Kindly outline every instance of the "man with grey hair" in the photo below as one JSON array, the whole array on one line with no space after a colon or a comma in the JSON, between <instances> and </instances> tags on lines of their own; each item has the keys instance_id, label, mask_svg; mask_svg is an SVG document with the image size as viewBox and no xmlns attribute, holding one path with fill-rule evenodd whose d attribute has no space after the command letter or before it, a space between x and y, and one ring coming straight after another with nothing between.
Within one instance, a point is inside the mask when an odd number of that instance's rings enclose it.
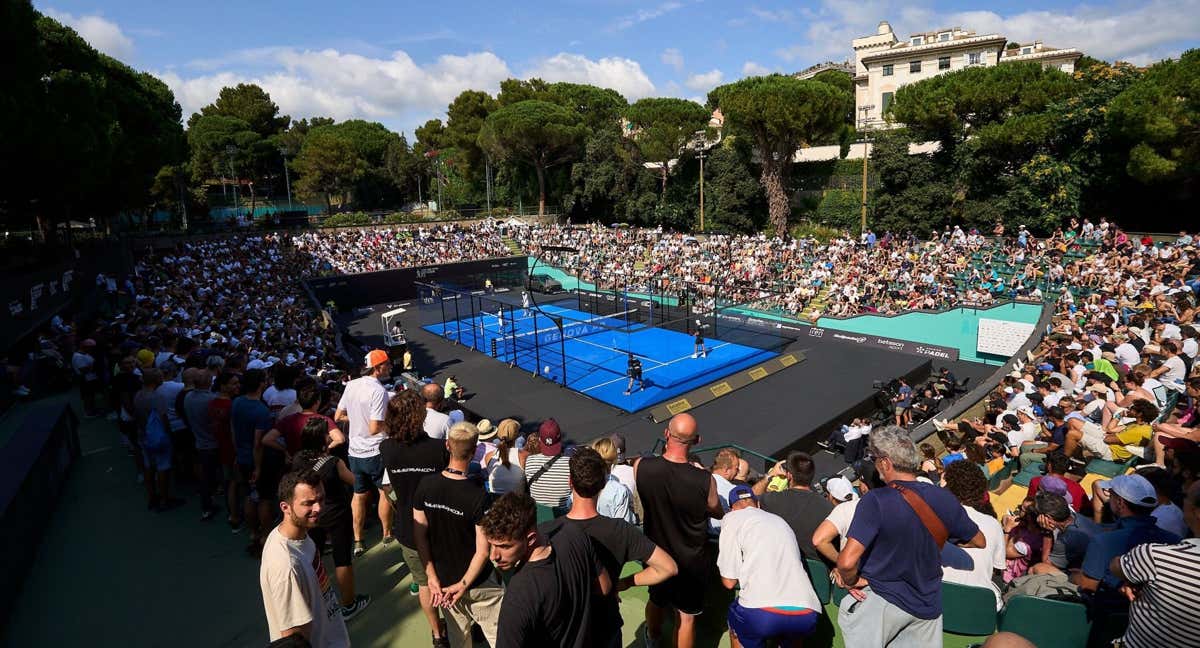
<instances>
[{"instance_id":1,"label":"man with grey hair","mask_svg":"<svg viewBox=\"0 0 1200 648\"><path fill-rule=\"evenodd\" d=\"M874 429L869 436L869 458L888 487L869 490L857 506L833 574L835 582L849 591L839 605L838 621L846 646L924 646L940 644L942 638L941 571L941 549L948 540L968 549L986 547L984 535L949 490L915 480L923 458L906 431L893 425Z\"/></svg>"}]
</instances>

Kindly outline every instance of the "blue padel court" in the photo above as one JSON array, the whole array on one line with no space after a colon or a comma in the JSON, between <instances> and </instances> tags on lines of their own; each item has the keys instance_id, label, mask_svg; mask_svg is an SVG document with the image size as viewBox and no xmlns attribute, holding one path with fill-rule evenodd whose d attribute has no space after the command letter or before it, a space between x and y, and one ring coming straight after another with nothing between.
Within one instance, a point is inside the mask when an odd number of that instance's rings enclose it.
<instances>
[{"instance_id":1,"label":"blue padel court","mask_svg":"<svg viewBox=\"0 0 1200 648\"><path fill-rule=\"evenodd\" d=\"M695 358L695 340L692 335L646 325L631 317L632 312L601 316L555 305L542 305L540 313L533 309L513 309L500 315L486 312L424 326L425 330L541 376L590 397L630 412L654 405L776 356L776 352L716 339L704 339L704 355ZM632 353L642 362L643 388L626 396L628 353Z\"/></svg>"}]
</instances>

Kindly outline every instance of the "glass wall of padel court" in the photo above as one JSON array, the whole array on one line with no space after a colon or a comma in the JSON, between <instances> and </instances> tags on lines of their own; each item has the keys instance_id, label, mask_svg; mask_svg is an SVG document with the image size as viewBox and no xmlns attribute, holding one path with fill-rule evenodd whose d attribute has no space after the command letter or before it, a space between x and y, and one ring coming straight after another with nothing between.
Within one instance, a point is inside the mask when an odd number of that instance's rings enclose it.
<instances>
[{"instance_id":1,"label":"glass wall of padel court","mask_svg":"<svg viewBox=\"0 0 1200 648\"><path fill-rule=\"evenodd\" d=\"M552 295L538 294L518 286L492 285L490 289L458 282L418 283L417 287L427 331L626 411L638 411L774 357L796 337L788 330L755 326L736 315L735 306L715 306L722 301L687 289L669 294L634 294L625 290L576 290ZM641 382L630 380L630 367L634 360L641 369Z\"/></svg>"}]
</instances>

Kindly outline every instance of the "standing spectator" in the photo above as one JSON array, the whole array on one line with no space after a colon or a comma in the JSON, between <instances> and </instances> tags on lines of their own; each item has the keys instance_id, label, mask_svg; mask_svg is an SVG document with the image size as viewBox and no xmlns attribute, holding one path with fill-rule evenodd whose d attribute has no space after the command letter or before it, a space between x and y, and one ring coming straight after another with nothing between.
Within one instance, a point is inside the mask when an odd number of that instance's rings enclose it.
<instances>
[{"instance_id":1,"label":"standing spectator","mask_svg":"<svg viewBox=\"0 0 1200 648\"><path fill-rule=\"evenodd\" d=\"M1196 601L1200 599L1200 482L1196 482L1185 495L1185 520L1193 536L1177 544L1141 544L1111 562L1110 571L1124 581L1120 590L1132 599L1129 611L1129 625L1123 637L1123 645L1129 648L1149 648L1192 645L1200 635L1200 618L1196 614Z\"/></svg>"},{"instance_id":2,"label":"standing spectator","mask_svg":"<svg viewBox=\"0 0 1200 648\"><path fill-rule=\"evenodd\" d=\"M785 461L780 461L772 469L767 478L754 485L756 496L761 496L761 509L777 515L785 520L794 531L799 548L806 558L820 558L820 554L813 545L811 540L816 529L832 511L833 505L824 497L812 490L811 486L815 471L815 463L807 453L791 452ZM787 481L787 489L777 492L764 492L771 477L784 477Z\"/></svg>"},{"instance_id":3,"label":"standing spectator","mask_svg":"<svg viewBox=\"0 0 1200 648\"><path fill-rule=\"evenodd\" d=\"M656 585L676 574L678 570L674 560L627 521L613 516L606 516L598 510L598 499L606 486L612 483L605 461L599 453L591 448L580 448L569 460L572 501L571 509L566 515L547 522L539 527L539 532L552 542L564 525L578 528L588 536L610 581L615 584L612 592L604 597L602 619L599 628L614 633L610 642L596 641L601 646L618 644L620 640L620 629L623 623L616 594L632 586ZM645 565L645 569L622 578L620 574L625 564L636 561Z\"/></svg>"},{"instance_id":4,"label":"standing spectator","mask_svg":"<svg viewBox=\"0 0 1200 648\"><path fill-rule=\"evenodd\" d=\"M991 589L996 597L996 610L1002 607L1001 593L996 583L997 570L1003 571L1006 566L1006 544L1004 531L997 519L991 504L984 501L987 490L987 478L974 466L967 462L956 462L946 467L943 484L961 503L970 519L978 526L986 541L986 546L982 548L963 548L948 544L942 548L943 581Z\"/></svg>"},{"instance_id":5,"label":"standing spectator","mask_svg":"<svg viewBox=\"0 0 1200 648\"><path fill-rule=\"evenodd\" d=\"M897 390L897 395L892 398L894 406L895 422L897 426L906 426L910 420L911 416L910 410L912 403L912 388L907 384L903 378L898 379L899 386Z\"/></svg>"},{"instance_id":6,"label":"standing spectator","mask_svg":"<svg viewBox=\"0 0 1200 648\"><path fill-rule=\"evenodd\" d=\"M264 536L274 524L271 490L259 490L258 479L262 461L262 437L271 429L273 421L268 408L260 398L266 386L266 376L262 370L248 370L241 380L242 395L234 400L231 409L231 423L237 464L239 501L244 501L244 520L251 530L252 540L247 549L252 554L260 553ZM268 474L264 486L274 476Z\"/></svg>"},{"instance_id":7,"label":"standing spectator","mask_svg":"<svg viewBox=\"0 0 1200 648\"><path fill-rule=\"evenodd\" d=\"M263 549L260 570L260 582L270 639L274 641L293 635L301 635L312 648L349 648L350 640L319 550L308 534L319 522L324 496L321 476L313 472L306 471L286 474L280 484L278 497L268 496L270 500L278 499L284 520L268 534Z\"/></svg>"},{"instance_id":8,"label":"standing spectator","mask_svg":"<svg viewBox=\"0 0 1200 648\"><path fill-rule=\"evenodd\" d=\"M296 368L279 364L275 367L273 384L264 391L263 399L274 417L278 418L281 411L297 401L297 391L295 387L298 372Z\"/></svg>"},{"instance_id":9,"label":"standing spectator","mask_svg":"<svg viewBox=\"0 0 1200 648\"><path fill-rule=\"evenodd\" d=\"M217 452L226 491L227 520L234 534L240 530L243 522L243 509L238 498L239 475L237 469L235 444L233 440L231 419L233 398L240 392L240 376L226 372L219 375L215 382L216 395L208 405L208 415L217 447Z\"/></svg>"},{"instance_id":10,"label":"standing spectator","mask_svg":"<svg viewBox=\"0 0 1200 648\"><path fill-rule=\"evenodd\" d=\"M869 440L869 451L876 469L888 487L870 490L859 503L833 573L835 583L850 591L840 602L838 620L846 646L937 645L942 641L941 598L941 549L948 540L973 548L986 547L985 537L952 494L941 488L915 480L921 461L919 452L905 430L892 426L872 430Z\"/></svg>"},{"instance_id":11,"label":"standing spectator","mask_svg":"<svg viewBox=\"0 0 1200 648\"><path fill-rule=\"evenodd\" d=\"M447 640L430 592L428 579L417 548L413 522L414 494L422 480L445 469L448 461L446 442L428 436L422 427L425 417L424 400L413 391L405 389L389 399L385 433L387 437L380 445L380 451L394 501L396 538L399 542L402 557L418 590L419 602L432 631L434 645L443 645Z\"/></svg>"},{"instance_id":12,"label":"standing spectator","mask_svg":"<svg viewBox=\"0 0 1200 648\"><path fill-rule=\"evenodd\" d=\"M450 416L442 411L443 404L445 399L443 388L436 383L429 383L422 387L421 394L425 402L426 412L423 427L426 433L431 437L437 439L445 439L451 425Z\"/></svg>"},{"instance_id":13,"label":"standing spectator","mask_svg":"<svg viewBox=\"0 0 1200 648\"><path fill-rule=\"evenodd\" d=\"M172 445L168 436L170 428L167 412L169 407L167 400L158 390L163 381L161 371L148 367L142 371L142 388L134 398L133 407L137 425L139 446L142 450L149 496L148 509L162 511L182 505L184 500L170 497L172 458ZM151 426L160 426L156 435Z\"/></svg>"},{"instance_id":14,"label":"standing spectator","mask_svg":"<svg viewBox=\"0 0 1200 648\"><path fill-rule=\"evenodd\" d=\"M490 556L497 568L511 574L500 612L498 643L490 644L499 648L525 648L529 646L567 646L582 648L594 645L594 638L602 635L600 609L603 599L612 592L613 585L588 536L574 525L563 525L551 540L539 532L536 523L536 503L529 497L515 493L509 493L498 499L482 520L483 532L490 547Z\"/></svg>"},{"instance_id":15,"label":"standing spectator","mask_svg":"<svg viewBox=\"0 0 1200 648\"><path fill-rule=\"evenodd\" d=\"M324 495L323 505L319 515L318 525L311 528L309 532L319 552L323 550L327 538L330 542L331 550L339 592L340 612L344 620L350 621L369 605L371 598L367 595L356 595L352 556L352 523L350 513L350 489L354 480L353 475L341 459L329 453L328 431L325 421L314 417L301 430L299 449L292 463L293 470L314 472L321 477Z\"/></svg>"},{"instance_id":16,"label":"standing spectator","mask_svg":"<svg viewBox=\"0 0 1200 648\"><path fill-rule=\"evenodd\" d=\"M366 374L348 383L335 411L335 422L348 422L349 452L349 468L356 476L352 506L356 558L364 553L363 532L368 502L372 488L379 492L378 513L381 522L384 544L391 542L392 515L390 502L382 490L383 467L378 448L384 438L388 393L380 381L382 377L389 375L392 362L385 351L374 349L366 355Z\"/></svg>"},{"instance_id":17,"label":"standing spectator","mask_svg":"<svg viewBox=\"0 0 1200 648\"><path fill-rule=\"evenodd\" d=\"M802 555L793 539L794 533L788 523L778 516L759 509L758 498L750 487L740 484L729 493L731 511L724 516L717 564L723 584L728 589L740 588L737 598L729 607L728 620L732 648L756 648L766 645L767 639L800 641L815 630L822 607L806 571Z\"/></svg>"},{"instance_id":18,"label":"standing spectator","mask_svg":"<svg viewBox=\"0 0 1200 648\"><path fill-rule=\"evenodd\" d=\"M206 521L215 516L217 507L214 501L214 495L221 481L221 465L217 440L213 432L213 426L210 416L210 405L217 395L210 390L211 381L207 372L195 368L192 378L191 388L183 398L183 416L188 426L192 430L196 448L202 513L201 519Z\"/></svg>"},{"instance_id":19,"label":"standing spectator","mask_svg":"<svg viewBox=\"0 0 1200 648\"><path fill-rule=\"evenodd\" d=\"M616 461L617 451L614 443L609 437L603 437L593 442L591 447L595 450L604 461L606 478L605 484L596 501L597 509L600 515L624 520L632 524L635 520L632 504L632 495L628 488L624 485L609 472Z\"/></svg>"},{"instance_id":20,"label":"standing spectator","mask_svg":"<svg viewBox=\"0 0 1200 648\"><path fill-rule=\"evenodd\" d=\"M425 571L432 603L445 609L451 647L471 646L471 623L477 624L490 646L497 646L497 627L504 590L489 560L488 542L480 525L484 515L487 495L479 482L468 478L469 465L477 443L478 431L472 423L460 422L452 427L446 439L449 456L447 468L421 480L413 496L414 535L420 559Z\"/></svg>"},{"instance_id":21,"label":"standing spectator","mask_svg":"<svg viewBox=\"0 0 1200 648\"><path fill-rule=\"evenodd\" d=\"M829 479L825 484L825 491L833 508L813 533L811 542L819 554L831 564L836 563L837 555L845 541L860 495L848 479L838 476ZM836 538L839 543L838 548L834 548L833 543Z\"/></svg>"},{"instance_id":22,"label":"standing spectator","mask_svg":"<svg viewBox=\"0 0 1200 648\"><path fill-rule=\"evenodd\" d=\"M562 433L556 420L552 418L541 423L537 432L538 452L526 457L524 468L529 493L538 504L554 509L555 516L564 514L568 507L567 501L570 494L568 461L564 461Z\"/></svg>"},{"instance_id":23,"label":"standing spectator","mask_svg":"<svg viewBox=\"0 0 1200 648\"><path fill-rule=\"evenodd\" d=\"M617 450L617 458L616 463L613 467L611 473L616 478L629 489L631 493L636 495L637 491L634 476L634 470L631 462L627 460L626 451L626 444L624 436L619 433L615 433L609 436L612 439Z\"/></svg>"},{"instance_id":24,"label":"standing spectator","mask_svg":"<svg viewBox=\"0 0 1200 648\"><path fill-rule=\"evenodd\" d=\"M704 593L712 559L706 552L709 518L721 519L724 515L712 474L689 463L688 450L700 440L696 420L691 415L684 413L673 416L663 434L665 446L662 456L643 458L635 464L635 479L644 511L644 527L647 537L668 552L677 562L679 574L649 589L649 600L646 607L646 645L657 646L668 611L677 613L675 644L678 648L691 648L695 639L695 619L703 610Z\"/></svg>"},{"instance_id":25,"label":"standing spectator","mask_svg":"<svg viewBox=\"0 0 1200 648\"><path fill-rule=\"evenodd\" d=\"M95 416L98 412L95 401L95 397L101 385L96 367L96 360L94 356L96 345L95 340L88 338L79 343L79 347L73 354L71 364L79 383L81 398L85 415L89 417Z\"/></svg>"},{"instance_id":26,"label":"standing spectator","mask_svg":"<svg viewBox=\"0 0 1200 648\"><path fill-rule=\"evenodd\" d=\"M516 448L520 425L515 419L503 419L497 426L496 436L498 444L495 450L484 455L482 465L487 475L488 492L495 496L510 492L526 493L526 484L523 466L526 453Z\"/></svg>"},{"instance_id":27,"label":"standing spectator","mask_svg":"<svg viewBox=\"0 0 1200 648\"><path fill-rule=\"evenodd\" d=\"M710 470L716 485L719 500L723 509L728 513L729 505L728 495L735 485L732 480L736 477L740 456L734 448L724 448L715 453ZM709 524L714 534L719 532L722 521L715 519L710 519Z\"/></svg>"},{"instance_id":28,"label":"standing spectator","mask_svg":"<svg viewBox=\"0 0 1200 648\"><path fill-rule=\"evenodd\" d=\"M146 470L142 448L139 442L139 432L134 409L134 399L142 387L142 379L140 373L135 373L136 361L132 355L125 355L118 362L117 373L112 377L110 398L118 416L118 428L126 440L134 462L136 474L143 480ZM153 482L144 480L148 499L153 499Z\"/></svg>"}]
</instances>

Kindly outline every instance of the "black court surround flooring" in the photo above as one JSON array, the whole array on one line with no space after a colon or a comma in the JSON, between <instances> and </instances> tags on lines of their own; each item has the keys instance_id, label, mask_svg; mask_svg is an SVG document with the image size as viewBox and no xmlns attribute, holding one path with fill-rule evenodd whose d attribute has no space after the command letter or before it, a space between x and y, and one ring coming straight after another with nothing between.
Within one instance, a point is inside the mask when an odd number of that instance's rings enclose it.
<instances>
[{"instance_id":1,"label":"black court surround flooring","mask_svg":"<svg viewBox=\"0 0 1200 648\"><path fill-rule=\"evenodd\" d=\"M786 448L873 394L872 382L907 374L928 360L924 357L868 348L833 340L801 339L779 352L801 351L807 360L689 411L700 421L701 447L731 443L769 455ZM625 436L629 454L650 450L662 434L664 425L651 422L645 410L629 414L440 337L420 329L439 314L422 312L418 301L376 305L336 319L364 348L381 347L384 342L379 313L398 305L408 309L401 317L418 372L442 383L453 374L470 396L465 407L495 422L509 416L522 422L524 429L534 429L543 419L555 417L567 439L580 444L617 431ZM960 379L970 376L972 384L995 369L986 365L964 362L947 363ZM817 453L818 473L827 476L846 465L830 453Z\"/></svg>"}]
</instances>

